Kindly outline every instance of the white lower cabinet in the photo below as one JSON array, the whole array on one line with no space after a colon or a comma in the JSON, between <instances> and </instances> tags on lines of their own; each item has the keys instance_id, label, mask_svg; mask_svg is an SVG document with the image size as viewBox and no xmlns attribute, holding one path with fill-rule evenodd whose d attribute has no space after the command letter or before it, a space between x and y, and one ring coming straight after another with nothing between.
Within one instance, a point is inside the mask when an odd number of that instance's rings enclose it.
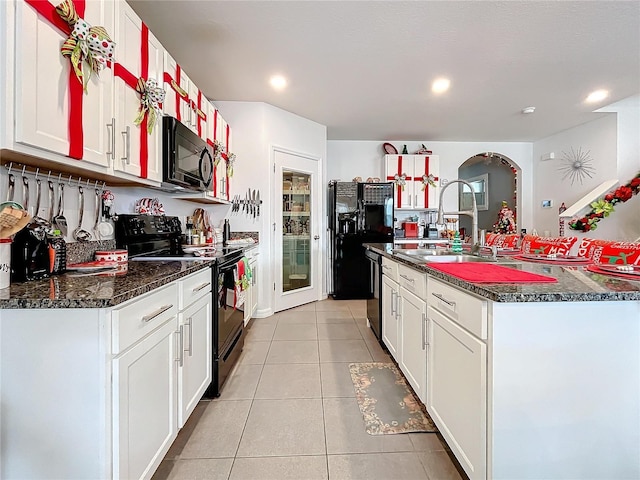
<instances>
[{"instance_id":1,"label":"white lower cabinet","mask_svg":"<svg viewBox=\"0 0 640 480\"><path fill-rule=\"evenodd\" d=\"M382 280L382 335L384 343L393 357L398 359L399 339L399 318L398 311L399 289L399 284L384 274Z\"/></svg>"},{"instance_id":2,"label":"white lower cabinet","mask_svg":"<svg viewBox=\"0 0 640 480\"><path fill-rule=\"evenodd\" d=\"M397 360L400 368L411 385L419 399L424 403L426 399L427 367L426 332L426 302L401 286L400 291L400 340L401 344Z\"/></svg>"},{"instance_id":3,"label":"white lower cabinet","mask_svg":"<svg viewBox=\"0 0 640 480\"><path fill-rule=\"evenodd\" d=\"M158 466L177 434L176 407L177 380L176 375L176 319L175 314L160 328L113 361L113 436L114 460L113 477L123 479L150 478Z\"/></svg>"},{"instance_id":4,"label":"white lower cabinet","mask_svg":"<svg viewBox=\"0 0 640 480\"><path fill-rule=\"evenodd\" d=\"M430 305L427 310L428 324L428 343L426 408L449 446L470 479L487 479L487 346L485 342L470 333L443 312ZM445 305L460 305L464 303L466 294L458 291L456 297L443 297L446 301ZM432 283L443 285L433 279L429 279L429 288Z\"/></svg>"},{"instance_id":5,"label":"white lower cabinet","mask_svg":"<svg viewBox=\"0 0 640 480\"><path fill-rule=\"evenodd\" d=\"M184 425L212 380L212 297L209 289L204 296L180 313L180 337L182 349L178 356L180 364L178 380L180 394L179 399L179 411L178 424L180 428Z\"/></svg>"}]
</instances>

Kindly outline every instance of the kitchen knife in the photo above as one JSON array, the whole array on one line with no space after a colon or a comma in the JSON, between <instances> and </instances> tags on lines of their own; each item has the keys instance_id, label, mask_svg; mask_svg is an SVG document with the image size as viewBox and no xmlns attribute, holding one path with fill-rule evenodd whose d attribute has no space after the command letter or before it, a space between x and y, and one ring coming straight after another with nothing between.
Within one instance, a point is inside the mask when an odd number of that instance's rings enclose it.
<instances>
[{"instance_id":1,"label":"kitchen knife","mask_svg":"<svg viewBox=\"0 0 640 480\"><path fill-rule=\"evenodd\" d=\"M253 217L255 220L256 216L257 209L256 196L256 191L254 188L253 193Z\"/></svg>"},{"instance_id":2,"label":"kitchen knife","mask_svg":"<svg viewBox=\"0 0 640 480\"><path fill-rule=\"evenodd\" d=\"M260 197L260 193L258 190L257 195L257 202L256 200L257 206L257 215L259 218L260 214L260 202L261 204Z\"/></svg>"},{"instance_id":3,"label":"kitchen knife","mask_svg":"<svg viewBox=\"0 0 640 480\"><path fill-rule=\"evenodd\" d=\"M248 211L249 215L252 215L253 211L252 197L251 193L251 189L249 187L248 192L249 209Z\"/></svg>"}]
</instances>

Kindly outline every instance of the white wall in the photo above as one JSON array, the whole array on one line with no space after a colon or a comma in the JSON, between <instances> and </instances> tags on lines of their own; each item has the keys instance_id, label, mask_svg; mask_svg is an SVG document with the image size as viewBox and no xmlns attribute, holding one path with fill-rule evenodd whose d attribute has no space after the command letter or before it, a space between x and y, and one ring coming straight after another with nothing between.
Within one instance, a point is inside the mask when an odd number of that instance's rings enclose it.
<instances>
[{"instance_id":1,"label":"white wall","mask_svg":"<svg viewBox=\"0 0 640 480\"><path fill-rule=\"evenodd\" d=\"M273 169L272 148L277 146L313 157L319 158L321 162L321 172L325 170L324 162L326 158L326 127L299 116L264 103L248 102L214 101L223 117L231 125L233 133L233 150L237 157L232 194L239 193L243 199L246 188L259 189L263 201L260 218L255 220L249 218L241 212L230 214L232 231L260 231L259 283L258 316L263 317L273 314L273 286L275 275L281 272L280 266L274 266L273 233L270 227L274 221L273 199L275 183ZM322 295L326 296L325 284L326 258L323 257L321 270L323 274L321 281L323 289ZM320 252L325 251L324 236L321 236Z\"/></svg>"},{"instance_id":2,"label":"white wall","mask_svg":"<svg viewBox=\"0 0 640 480\"><path fill-rule=\"evenodd\" d=\"M605 180L616 179L625 185L640 169L640 142L638 134L640 130L640 112L637 96L635 101L609 106L606 111L619 112L560 133L534 143L534 158L536 185L533 202L534 212L534 221L540 234L543 230L549 230L553 236L558 233L558 208L563 201L567 208ZM615 240L634 241L640 236L640 210L638 197L633 197L628 202L616 205L613 215L600 221L595 231L583 233L565 228L565 235ZM574 150L580 148L592 158L591 165L595 170L592 178L586 177L582 183L575 181L572 186L570 179L562 180L562 172L558 169L563 166L562 152L570 152L572 146ZM541 209L540 204L542 199L554 199L554 206L550 209ZM540 156L555 152L555 160L540 161ZM582 213L590 211L588 206Z\"/></svg>"},{"instance_id":3,"label":"white wall","mask_svg":"<svg viewBox=\"0 0 640 480\"><path fill-rule=\"evenodd\" d=\"M504 142L424 142L427 147L440 157L440 178L451 180L458 178L458 167L469 158L483 152L495 152L509 158L522 169L520 199L518 203L521 207L518 212L519 224L530 231L532 223L531 203L527 200L531 198L533 185L533 175L531 163L532 155L532 143ZM327 178L348 181L357 176L364 178L371 177L384 177L384 153L382 149L383 140L378 141L327 141ZM457 210L457 189L452 187L445 191L444 200L445 210ZM394 146L401 152L404 144L412 154L420 147L422 142L408 141L393 141Z\"/></svg>"}]
</instances>

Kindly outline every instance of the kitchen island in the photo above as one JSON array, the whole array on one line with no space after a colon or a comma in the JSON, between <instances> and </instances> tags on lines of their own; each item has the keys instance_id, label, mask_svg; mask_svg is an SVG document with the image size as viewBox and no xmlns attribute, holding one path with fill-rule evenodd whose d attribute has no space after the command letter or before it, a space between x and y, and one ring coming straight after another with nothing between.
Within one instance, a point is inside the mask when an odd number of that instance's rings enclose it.
<instances>
[{"instance_id":1,"label":"kitchen island","mask_svg":"<svg viewBox=\"0 0 640 480\"><path fill-rule=\"evenodd\" d=\"M613 479L640 478L640 283L594 274L581 267L564 267L502 259L497 264L556 278L557 283L480 284L464 281L394 252L392 244L370 244L366 247L383 255L383 339L469 477L505 479L525 478L564 479L590 478Z\"/></svg>"}]
</instances>

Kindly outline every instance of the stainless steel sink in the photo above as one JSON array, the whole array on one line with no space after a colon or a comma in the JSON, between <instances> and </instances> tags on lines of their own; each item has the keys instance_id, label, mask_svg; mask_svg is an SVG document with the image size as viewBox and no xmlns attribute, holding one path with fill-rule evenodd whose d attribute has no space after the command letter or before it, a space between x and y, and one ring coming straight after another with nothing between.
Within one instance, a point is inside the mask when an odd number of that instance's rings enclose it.
<instances>
[{"instance_id":1,"label":"stainless steel sink","mask_svg":"<svg viewBox=\"0 0 640 480\"><path fill-rule=\"evenodd\" d=\"M442 262L440 263L453 262L457 263L460 262L495 262L490 258L481 257L473 255L452 253L454 252L448 250L426 249L405 249L407 250L397 249L392 251L396 254L417 263L427 263Z\"/></svg>"}]
</instances>

